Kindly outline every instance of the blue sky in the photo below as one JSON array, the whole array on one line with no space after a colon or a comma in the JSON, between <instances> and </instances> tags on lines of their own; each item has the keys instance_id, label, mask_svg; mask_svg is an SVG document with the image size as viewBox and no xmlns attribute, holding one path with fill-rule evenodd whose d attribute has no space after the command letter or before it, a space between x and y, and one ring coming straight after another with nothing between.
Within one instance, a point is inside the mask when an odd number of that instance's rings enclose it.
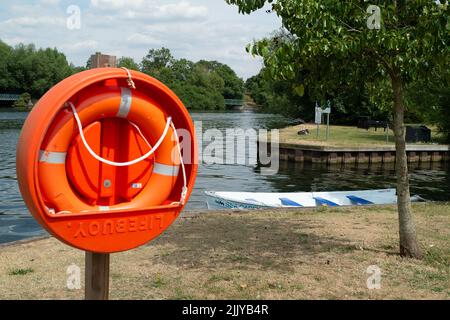
<instances>
[{"instance_id":1,"label":"blue sky","mask_svg":"<svg viewBox=\"0 0 450 320\"><path fill-rule=\"evenodd\" d=\"M261 66L261 60L253 57L245 52L245 46L254 39L262 38L281 26L280 20L273 14L267 14L264 9L249 15L239 15L236 6L227 5L224 0L100 0L69 1L65 0L38 0L28 1L1 1L0 6L0 39L10 45L21 43L33 43L38 47L55 47L65 53L69 61L77 65L84 65L91 54L98 51L119 56L130 56L140 61L150 48L169 47L176 58L187 58L194 61L201 59L214 60L229 64L241 77L246 78L258 73ZM71 30L67 28L67 20L70 15L66 12L70 5L78 6L81 11L81 22L80 29Z\"/></svg>"}]
</instances>

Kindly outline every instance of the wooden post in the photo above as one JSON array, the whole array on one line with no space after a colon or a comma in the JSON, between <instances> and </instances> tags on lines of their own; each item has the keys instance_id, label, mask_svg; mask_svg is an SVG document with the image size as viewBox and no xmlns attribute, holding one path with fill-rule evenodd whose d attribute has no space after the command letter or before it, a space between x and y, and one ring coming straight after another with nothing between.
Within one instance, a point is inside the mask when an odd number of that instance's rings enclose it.
<instances>
[{"instance_id":1,"label":"wooden post","mask_svg":"<svg viewBox=\"0 0 450 320\"><path fill-rule=\"evenodd\" d=\"M85 300L108 300L109 296L109 276L110 258L110 254L96 253L86 251L85 258Z\"/></svg>"}]
</instances>

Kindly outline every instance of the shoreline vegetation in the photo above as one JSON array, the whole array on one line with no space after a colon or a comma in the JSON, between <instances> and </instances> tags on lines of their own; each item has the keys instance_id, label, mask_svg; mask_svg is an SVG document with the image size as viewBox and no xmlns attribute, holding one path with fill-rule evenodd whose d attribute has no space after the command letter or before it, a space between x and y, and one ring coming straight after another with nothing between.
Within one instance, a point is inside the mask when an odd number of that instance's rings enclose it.
<instances>
[{"instance_id":1,"label":"shoreline vegetation","mask_svg":"<svg viewBox=\"0 0 450 320\"><path fill-rule=\"evenodd\" d=\"M186 213L158 239L137 249L111 255L111 299L450 299L450 207L448 203L418 203L413 205L420 245L424 253L424 260L401 258L398 253L398 218L395 206L380 206L333 208L239 211L226 211ZM84 253L61 243L52 237L33 241L25 241L2 246L0 253L0 299L82 299L84 295ZM81 267L82 288L78 290L67 290L67 268L73 264ZM381 289L367 289L368 268L375 265L381 269Z\"/></svg>"},{"instance_id":2,"label":"shoreline vegetation","mask_svg":"<svg viewBox=\"0 0 450 320\"><path fill-rule=\"evenodd\" d=\"M226 110L226 100L242 100L244 96L244 82L230 66L216 61L201 60L194 62L184 58L176 59L169 49L163 47L158 49L150 49L139 63L128 57L119 57L117 67L123 67L133 70L140 71L157 79L173 90L189 110ZM60 52L55 48L38 48L33 44L19 44L13 47L8 45L0 39L0 93L9 93L20 94L20 98L15 102L13 106L22 110L29 108L52 87L62 80L74 74L91 68L92 64L89 58L85 66L75 66L69 63L64 53Z\"/></svg>"}]
</instances>

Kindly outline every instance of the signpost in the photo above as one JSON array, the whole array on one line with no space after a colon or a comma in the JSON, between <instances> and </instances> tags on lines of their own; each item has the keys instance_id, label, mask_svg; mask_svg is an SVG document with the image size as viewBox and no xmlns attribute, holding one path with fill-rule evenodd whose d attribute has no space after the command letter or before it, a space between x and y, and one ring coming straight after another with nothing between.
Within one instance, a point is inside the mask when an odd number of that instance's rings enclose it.
<instances>
[{"instance_id":1,"label":"signpost","mask_svg":"<svg viewBox=\"0 0 450 320\"><path fill-rule=\"evenodd\" d=\"M321 109L322 108L318 107L318 103L316 101L315 114L315 122L317 125L317 138L319 138L320 124L321 124L322 116Z\"/></svg>"},{"instance_id":2,"label":"signpost","mask_svg":"<svg viewBox=\"0 0 450 320\"><path fill-rule=\"evenodd\" d=\"M326 109L322 109L319 107L317 102L316 101L315 114L315 124L317 124L317 138L319 138L320 126L322 122L322 118L323 114L326 114L327 116L326 125L327 123L326 134L326 140L328 140L329 136L329 117L331 112L331 108L330 101L328 101L328 106Z\"/></svg>"}]
</instances>

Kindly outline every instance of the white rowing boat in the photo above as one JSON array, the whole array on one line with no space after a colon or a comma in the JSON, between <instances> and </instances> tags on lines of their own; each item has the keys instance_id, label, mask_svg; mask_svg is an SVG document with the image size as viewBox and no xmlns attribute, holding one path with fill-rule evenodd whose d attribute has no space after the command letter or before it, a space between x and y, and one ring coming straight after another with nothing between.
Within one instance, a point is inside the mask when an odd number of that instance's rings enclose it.
<instances>
[{"instance_id":1,"label":"white rowing boat","mask_svg":"<svg viewBox=\"0 0 450 320\"><path fill-rule=\"evenodd\" d=\"M214 208L247 209L264 208L301 207L307 207L328 206L332 207L345 206L368 205L395 204L397 203L396 189L379 189L377 190L342 191L320 192L305 192L283 193L266 193L244 192L227 192L205 191L208 198L208 208ZM421 198L417 196L412 196L411 201L419 201Z\"/></svg>"}]
</instances>

